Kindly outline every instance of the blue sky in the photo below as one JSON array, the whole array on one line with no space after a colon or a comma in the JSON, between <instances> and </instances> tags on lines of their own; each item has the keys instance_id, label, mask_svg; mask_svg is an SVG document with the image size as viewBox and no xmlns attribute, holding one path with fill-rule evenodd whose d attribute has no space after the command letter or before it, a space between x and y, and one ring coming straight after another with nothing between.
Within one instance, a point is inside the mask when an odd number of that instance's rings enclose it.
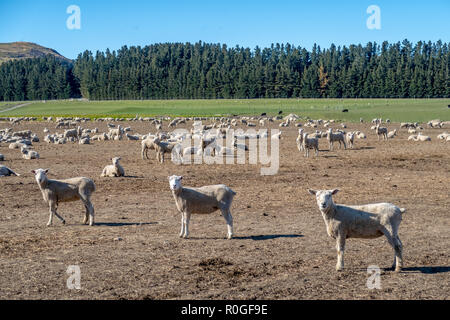
<instances>
[{"instance_id":1,"label":"blue sky","mask_svg":"<svg viewBox=\"0 0 450 320\"><path fill-rule=\"evenodd\" d=\"M327 47L332 43L337 45L362 44L372 41L380 43L385 40L392 42L401 41L406 38L413 42L425 40L450 42L450 0L405 1L367 0L303 1L230 0L224 1L178 1L128 0L124 1L64 0L55 1L25 0L0 0L0 42L28 41L52 48L67 57L73 59L81 52L87 49L93 51L110 49L115 51L124 45L145 45L162 42L195 42L199 40L215 43L224 43L230 46L238 45L252 48L256 46L265 47L273 43L289 43L310 49L315 42L322 47ZM66 26L66 21L70 15L65 12L69 5L79 5L81 12L81 30L69 30ZM378 5L381 11L381 30L369 30L366 25L366 20L370 15L365 10L371 5Z\"/></svg>"}]
</instances>

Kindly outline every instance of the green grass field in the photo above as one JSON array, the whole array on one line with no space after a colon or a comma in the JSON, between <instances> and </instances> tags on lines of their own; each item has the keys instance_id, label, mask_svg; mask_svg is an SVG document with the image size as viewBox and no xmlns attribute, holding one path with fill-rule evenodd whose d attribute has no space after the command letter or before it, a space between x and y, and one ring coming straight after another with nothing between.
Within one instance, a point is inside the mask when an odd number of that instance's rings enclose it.
<instances>
[{"instance_id":1,"label":"green grass field","mask_svg":"<svg viewBox=\"0 0 450 320\"><path fill-rule=\"evenodd\" d=\"M21 104L24 102L0 102L0 117L15 116L33 116L37 117L48 116L112 117L157 116L198 116L241 115L259 115L265 111L268 115L277 115L279 110L283 110L283 115L294 113L302 117L309 117L315 119L333 119L351 122L359 121L361 117L367 121L377 117L388 118L395 122L406 121L414 121L423 122L433 119L450 120L450 99L243 99L235 100L154 100L94 101L65 100L55 101L38 101L10 111L4 111L12 106ZM342 113L342 109L348 109L349 112Z\"/></svg>"}]
</instances>

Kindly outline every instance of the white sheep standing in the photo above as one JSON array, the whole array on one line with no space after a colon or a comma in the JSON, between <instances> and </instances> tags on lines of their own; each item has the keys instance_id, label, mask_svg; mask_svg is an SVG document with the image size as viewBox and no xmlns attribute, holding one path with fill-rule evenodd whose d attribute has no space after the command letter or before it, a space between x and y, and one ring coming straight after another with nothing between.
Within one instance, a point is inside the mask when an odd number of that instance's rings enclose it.
<instances>
[{"instance_id":1,"label":"white sheep standing","mask_svg":"<svg viewBox=\"0 0 450 320\"><path fill-rule=\"evenodd\" d=\"M173 175L168 177L170 187L178 210L182 214L181 223L181 231L179 236L186 239L189 235L189 223L191 214L208 214L220 210L227 223L227 238L231 239L233 235L233 220L230 209L233 199L236 193L224 184L203 186L199 188L193 188L183 187L181 183L182 176Z\"/></svg>"},{"instance_id":2,"label":"white sheep standing","mask_svg":"<svg viewBox=\"0 0 450 320\"><path fill-rule=\"evenodd\" d=\"M56 180L48 179L47 174L49 169L39 169L30 171L34 174L40 190L44 199L49 206L50 212L49 220L46 226L51 226L53 215L56 215L65 225L65 220L56 212L59 202L68 202L80 200L82 201L85 207L86 211L83 224L87 224L89 218L89 226L94 226L94 208L91 202L90 198L95 189L95 185L92 179L84 177L79 177L62 180Z\"/></svg>"},{"instance_id":3,"label":"white sheep standing","mask_svg":"<svg viewBox=\"0 0 450 320\"><path fill-rule=\"evenodd\" d=\"M345 137L346 137L346 141L348 146L349 146L349 148L353 149L354 145L355 132L348 132Z\"/></svg>"},{"instance_id":4,"label":"white sheep standing","mask_svg":"<svg viewBox=\"0 0 450 320\"><path fill-rule=\"evenodd\" d=\"M308 137L308 133L303 133L303 149L305 152L305 157L309 157L309 149L314 149L315 151L315 155L317 158L319 151L318 146L319 142L318 138L312 137Z\"/></svg>"},{"instance_id":5,"label":"white sheep standing","mask_svg":"<svg viewBox=\"0 0 450 320\"><path fill-rule=\"evenodd\" d=\"M389 243L395 251L394 262L392 267L397 272L401 270L403 264L402 257L402 244L398 235L399 226L402 219L402 214L407 211L390 203L381 203L353 206L334 204L332 197L340 190L313 190L309 189L308 192L316 196L316 201L325 223L328 235L336 240L337 258L336 270L339 271L343 269L344 265L344 258L345 242L347 238L361 238L370 239L379 237L385 235Z\"/></svg>"},{"instance_id":6,"label":"white sheep standing","mask_svg":"<svg viewBox=\"0 0 450 320\"><path fill-rule=\"evenodd\" d=\"M121 166L119 162L122 159L119 157L115 157L111 159L113 164L112 165L108 165L104 168L102 172L101 177L120 177L125 175L123 167Z\"/></svg>"},{"instance_id":7,"label":"white sheep standing","mask_svg":"<svg viewBox=\"0 0 450 320\"><path fill-rule=\"evenodd\" d=\"M332 132L332 128L329 128L327 132L327 139L329 143L329 149L330 151L333 150L333 143L337 141L338 143L339 141L339 148L341 148L341 142L344 146L344 149L346 149L346 146L344 134L340 132L334 133Z\"/></svg>"},{"instance_id":8,"label":"white sheep standing","mask_svg":"<svg viewBox=\"0 0 450 320\"><path fill-rule=\"evenodd\" d=\"M299 129L298 130L298 135L296 141L298 150L301 151L303 151L303 129L301 128Z\"/></svg>"}]
</instances>

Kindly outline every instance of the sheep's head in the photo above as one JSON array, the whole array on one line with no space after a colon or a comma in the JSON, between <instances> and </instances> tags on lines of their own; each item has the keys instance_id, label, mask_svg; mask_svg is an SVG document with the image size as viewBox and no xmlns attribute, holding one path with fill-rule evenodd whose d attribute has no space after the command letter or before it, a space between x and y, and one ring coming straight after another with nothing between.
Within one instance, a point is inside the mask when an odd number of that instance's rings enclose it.
<instances>
[{"instance_id":1,"label":"sheep's head","mask_svg":"<svg viewBox=\"0 0 450 320\"><path fill-rule=\"evenodd\" d=\"M171 175L173 176L168 176L169 183L170 187L171 190L176 191L180 189L181 189L182 185L181 186L181 181L183 177L181 176Z\"/></svg>"},{"instance_id":2,"label":"sheep's head","mask_svg":"<svg viewBox=\"0 0 450 320\"><path fill-rule=\"evenodd\" d=\"M114 165L119 164L119 161L122 159L119 157L115 157L111 159Z\"/></svg>"},{"instance_id":3,"label":"sheep's head","mask_svg":"<svg viewBox=\"0 0 450 320\"><path fill-rule=\"evenodd\" d=\"M31 170L31 171L35 176L36 181L40 184L46 180L47 180L47 174L49 170L50 169L37 169L35 170Z\"/></svg>"},{"instance_id":4,"label":"sheep's head","mask_svg":"<svg viewBox=\"0 0 450 320\"><path fill-rule=\"evenodd\" d=\"M339 190L338 189L330 190L316 190L308 189L309 193L316 196L317 205L321 211L327 211L328 208L333 205L332 195L336 194Z\"/></svg>"}]
</instances>

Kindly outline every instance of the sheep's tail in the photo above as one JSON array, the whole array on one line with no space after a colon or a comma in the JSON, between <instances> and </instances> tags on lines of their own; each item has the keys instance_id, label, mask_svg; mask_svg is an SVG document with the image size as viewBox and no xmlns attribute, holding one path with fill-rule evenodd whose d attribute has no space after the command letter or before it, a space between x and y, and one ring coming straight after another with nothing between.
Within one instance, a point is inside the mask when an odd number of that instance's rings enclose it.
<instances>
[{"instance_id":1,"label":"sheep's tail","mask_svg":"<svg viewBox=\"0 0 450 320\"><path fill-rule=\"evenodd\" d=\"M400 212L403 213L407 212L406 211L406 209L404 208L400 208Z\"/></svg>"}]
</instances>

